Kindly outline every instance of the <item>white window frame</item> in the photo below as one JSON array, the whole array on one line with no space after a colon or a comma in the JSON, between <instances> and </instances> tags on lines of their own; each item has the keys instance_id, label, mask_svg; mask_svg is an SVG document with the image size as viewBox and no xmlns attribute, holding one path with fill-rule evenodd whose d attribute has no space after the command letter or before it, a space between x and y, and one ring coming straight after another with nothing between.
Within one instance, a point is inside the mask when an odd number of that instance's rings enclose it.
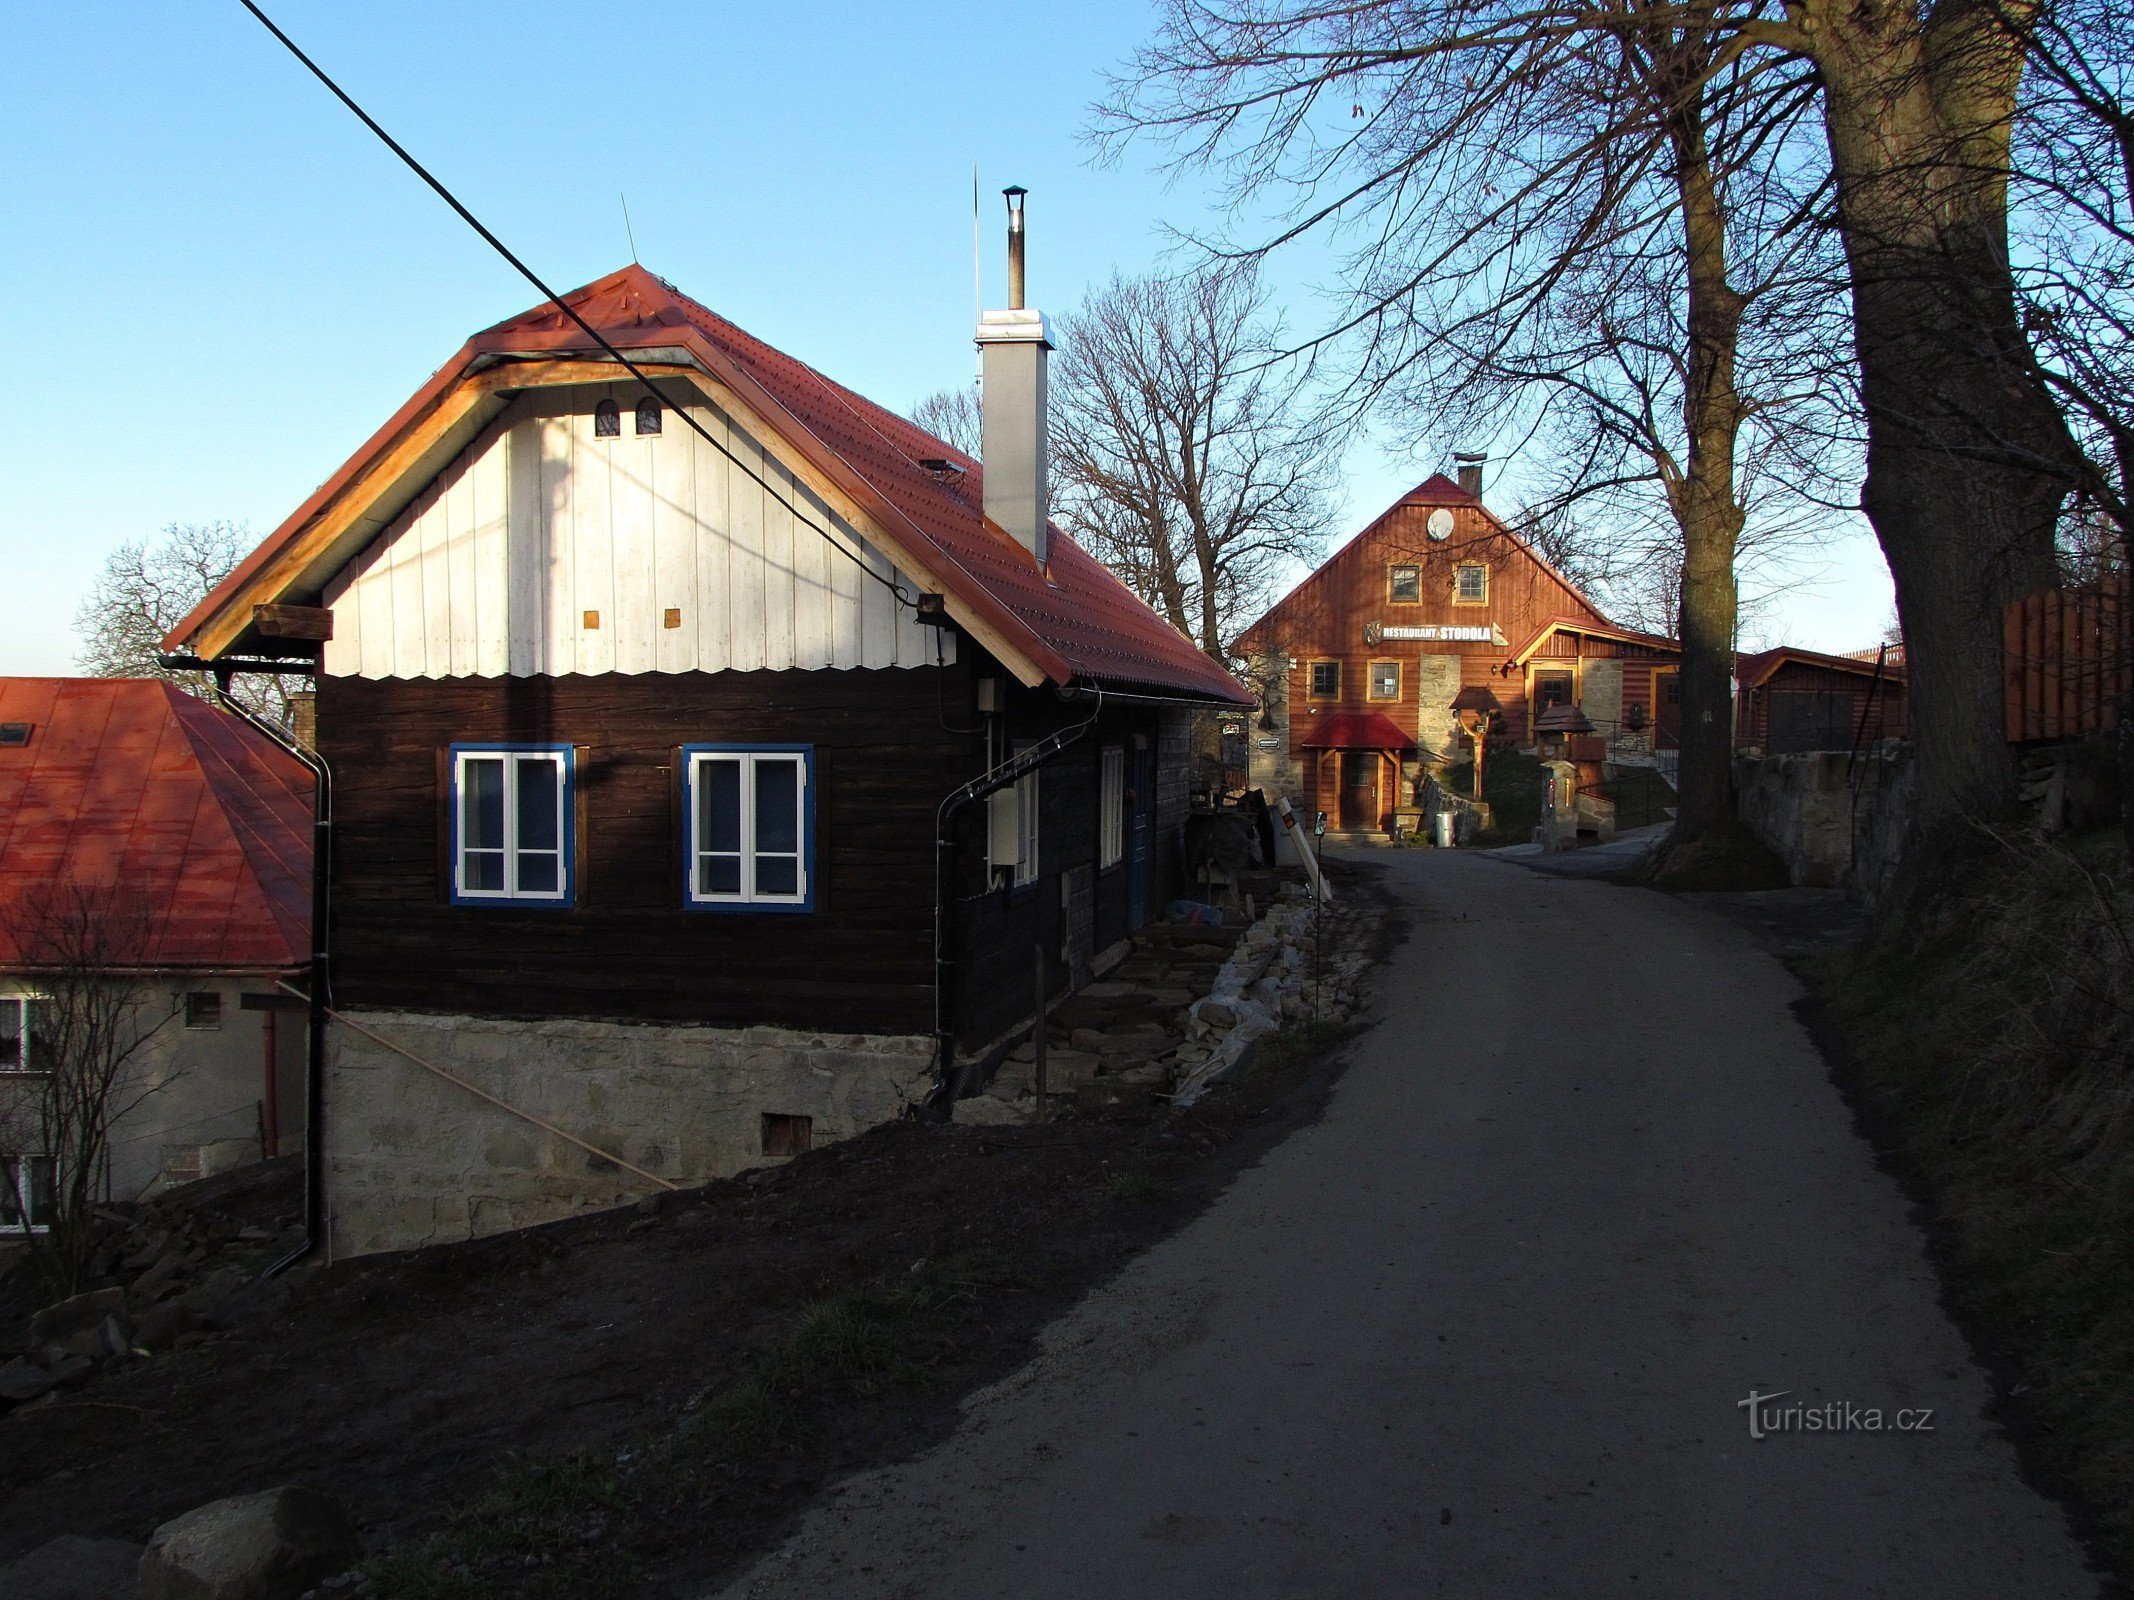
<instances>
[{"instance_id":1,"label":"white window frame","mask_svg":"<svg viewBox=\"0 0 2134 1600\"><path fill-rule=\"evenodd\" d=\"M10 1066L0 1066L0 1078L8 1078L41 1075L47 1070L31 1066L31 1049L35 1034L32 1008L47 998L39 995L17 994L0 996L0 1008L14 1008L21 1051L17 1064Z\"/></svg>"},{"instance_id":2,"label":"white window frame","mask_svg":"<svg viewBox=\"0 0 2134 1600\"><path fill-rule=\"evenodd\" d=\"M1489 570L1487 564L1476 562L1465 562L1455 568L1453 600L1454 605L1474 606L1489 604ZM1465 578L1470 573L1479 574L1479 591L1470 597L1465 592Z\"/></svg>"},{"instance_id":3,"label":"white window frame","mask_svg":"<svg viewBox=\"0 0 2134 1600\"><path fill-rule=\"evenodd\" d=\"M1099 803L1100 828L1099 851L1099 870L1117 866L1124 858L1124 840L1125 746L1104 746L1101 753Z\"/></svg>"},{"instance_id":4,"label":"white window frame","mask_svg":"<svg viewBox=\"0 0 2134 1600\"><path fill-rule=\"evenodd\" d=\"M575 749L568 744L465 744L452 746L451 827L452 897L455 903L569 907L575 898L574 834ZM554 890L520 889L518 882L521 858L528 853L518 843L520 768L536 761L554 761L557 792L557 886ZM468 848L464 839L466 775L470 761L502 761L504 773L503 806L503 888L477 889L468 887Z\"/></svg>"},{"instance_id":5,"label":"white window frame","mask_svg":"<svg viewBox=\"0 0 2134 1600\"><path fill-rule=\"evenodd\" d=\"M1016 789L1018 799L1020 850L1012 881L1019 888L1034 883L1039 875L1040 819L1040 773L1033 770L1017 780Z\"/></svg>"},{"instance_id":6,"label":"white window frame","mask_svg":"<svg viewBox=\"0 0 2134 1600\"><path fill-rule=\"evenodd\" d=\"M685 836L684 901L688 909L808 912L814 910L815 790L813 745L692 745L683 747ZM755 768L763 762L796 765L796 892L790 893L760 891L755 881L758 861ZM738 766L741 834L739 842L740 884L739 892L711 892L700 888L703 851L700 831L699 777L705 768L719 762Z\"/></svg>"},{"instance_id":7,"label":"white window frame","mask_svg":"<svg viewBox=\"0 0 2134 1600\"><path fill-rule=\"evenodd\" d=\"M23 1163L41 1161L51 1165L51 1187L56 1202L58 1183L57 1164L49 1155L23 1154L0 1154L0 1186L4 1186L12 1198L10 1203L26 1214L28 1195L21 1183L20 1175ZM30 1233L44 1233L49 1231L50 1217L42 1222L31 1220L13 1223L0 1217L0 1237L21 1236Z\"/></svg>"}]
</instances>

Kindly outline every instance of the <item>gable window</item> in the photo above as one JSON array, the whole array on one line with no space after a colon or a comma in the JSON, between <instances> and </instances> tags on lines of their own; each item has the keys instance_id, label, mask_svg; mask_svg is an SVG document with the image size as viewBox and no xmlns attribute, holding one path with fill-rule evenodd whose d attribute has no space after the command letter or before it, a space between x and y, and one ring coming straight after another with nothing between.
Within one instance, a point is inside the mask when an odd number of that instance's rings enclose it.
<instances>
[{"instance_id":1,"label":"gable window","mask_svg":"<svg viewBox=\"0 0 2134 1600\"><path fill-rule=\"evenodd\" d=\"M1375 661L1370 664L1369 699L1382 701L1399 700L1401 692L1401 662L1396 661Z\"/></svg>"},{"instance_id":2,"label":"gable window","mask_svg":"<svg viewBox=\"0 0 2134 1600\"><path fill-rule=\"evenodd\" d=\"M1125 750L1123 746L1107 746L1101 754L1099 807L1100 829L1099 869L1115 866L1124 858L1124 788Z\"/></svg>"},{"instance_id":3,"label":"gable window","mask_svg":"<svg viewBox=\"0 0 2134 1600\"><path fill-rule=\"evenodd\" d=\"M748 908L804 911L812 909L813 810L812 746L698 746L684 747L688 862L685 904L696 909Z\"/></svg>"},{"instance_id":4,"label":"gable window","mask_svg":"<svg viewBox=\"0 0 2134 1600\"><path fill-rule=\"evenodd\" d=\"M648 396L638 401L635 410L635 433L639 436L656 436L662 433L662 413L658 399Z\"/></svg>"},{"instance_id":5,"label":"gable window","mask_svg":"<svg viewBox=\"0 0 2134 1600\"><path fill-rule=\"evenodd\" d=\"M567 906L573 898L572 802L573 750L567 745L453 746L453 899L460 903L527 902Z\"/></svg>"},{"instance_id":6,"label":"gable window","mask_svg":"<svg viewBox=\"0 0 2134 1600\"><path fill-rule=\"evenodd\" d=\"M1318 660L1309 664L1309 693L1312 698L1338 698L1341 691L1341 668L1339 660Z\"/></svg>"},{"instance_id":7,"label":"gable window","mask_svg":"<svg viewBox=\"0 0 2134 1600\"><path fill-rule=\"evenodd\" d=\"M50 1069L48 1054L49 1042L40 1035L40 1009L42 1002L34 997L0 996L0 1074L46 1071Z\"/></svg>"},{"instance_id":8,"label":"gable window","mask_svg":"<svg viewBox=\"0 0 2134 1600\"><path fill-rule=\"evenodd\" d=\"M1478 563L1461 564L1456 570L1454 604L1475 605L1486 604L1488 599L1488 568Z\"/></svg>"},{"instance_id":9,"label":"gable window","mask_svg":"<svg viewBox=\"0 0 2134 1600\"><path fill-rule=\"evenodd\" d=\"M596 404L594 412L594 438L616 438L621 436L621 423L619 407L613 399L602 399Z\"/></svg>"},{"instance_id":10,"label":"gable window","mask_svg":"<svg viewBox=\"0 0 2134 1600\"><path fill-rule=\"evenodd\" d=\"M42 1232L49 1227L55 1203L53 1159L47 1155L0 1154L0 1234Z\"/></svg>"},{"instance_id":11,"label":"gable window","mask_svg":"<svg viewBox=\"0 0 2134 1600\"><path fill-rule=\"evenodd\" d=\"M1419 566L1414 564L1397 564L1389 567L1388 598L1393 603L1415 603L1421 600L1421 571Z\"/></svg>"}]
</instances>

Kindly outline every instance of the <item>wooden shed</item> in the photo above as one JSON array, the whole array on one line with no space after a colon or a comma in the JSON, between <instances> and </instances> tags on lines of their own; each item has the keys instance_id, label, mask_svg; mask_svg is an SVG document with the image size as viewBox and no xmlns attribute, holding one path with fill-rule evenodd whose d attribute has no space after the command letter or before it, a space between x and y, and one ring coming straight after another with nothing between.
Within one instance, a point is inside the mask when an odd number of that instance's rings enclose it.
<instances>
[{"instance_id":1,"label":"wooden shed","mask_svg":"<svg viewBox=\"0 0 2134 1600\"><path fill-rule=\"evenodd\" d=\"M1743 752L1770 755L1864 747L1882 738L1903 738L1908 730L1905 676L1901 648L1839 656L1784 646L1739 658L1737 665L1736 744Z\"/></svg>"}]
</instances>

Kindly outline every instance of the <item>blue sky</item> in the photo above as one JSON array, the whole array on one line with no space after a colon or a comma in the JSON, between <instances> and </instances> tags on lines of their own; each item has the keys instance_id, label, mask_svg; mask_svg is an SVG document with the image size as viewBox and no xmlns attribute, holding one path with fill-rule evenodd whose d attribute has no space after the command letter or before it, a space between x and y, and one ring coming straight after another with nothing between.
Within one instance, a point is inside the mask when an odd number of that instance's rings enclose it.
<instances>
[{"instance_id":1,"label":"blue sky","mask_svg":"<svg viewBox=\"0 0 2134 1600\"><path fill-rule=\"evenodd\" d=\"M1152 23L1143 0L1081 0L1057 7L494 3L338 5L276 0L270 14L554 285L578 285L628 260L619 194L627 194L642 261L700 300L871 397L898 408L971 374L970 170L981 164L989 302L1000 294L999 187L1031 187L1031 299L1057 312L1114 269L1146 271L1165 251L1164 225L1196 227L1210 216L1195 183L1168 184L1144 161L1098 170L1079 136L1103 80ZM0 673L58 673L71 668L74 612L109 549L172 522L230 518L267 533L476 329L526 307L535 296L231 0L13 9L0 65L1 326L18 374L0 397ZM1796 642L1836 649L1872 641L1889 611L1887 577L1864 535L1825 554L1822 576L1784 596L1771 626ZM1336 543L1467 441L1404 439L1357 446ZM1294 326L1317 318L1308 257L1279 279Z\"/></svg>"}]
</instances>

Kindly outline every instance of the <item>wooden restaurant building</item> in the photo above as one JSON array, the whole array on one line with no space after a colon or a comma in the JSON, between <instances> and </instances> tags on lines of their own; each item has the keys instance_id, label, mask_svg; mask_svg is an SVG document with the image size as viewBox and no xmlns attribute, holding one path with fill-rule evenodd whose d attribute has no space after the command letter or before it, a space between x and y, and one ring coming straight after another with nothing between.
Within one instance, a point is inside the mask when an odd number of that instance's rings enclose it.
<instances>
[{"instance_id":1,"label":"wooden restaurant building","mask_svg":"<svg viewBox=\"0 0 2134 1600\"><path fill-rule=\"evenodd\" d=\"M1600 759L1670 769L1680 730L1680 647L1674 639L1617 626L1583 590L1481 502L1479 467L1463 465L1459 481L1436 474L1400 499L1238 637L1261 708L1250 738L1248 782L1348 831L1383 829L1396 809L1414 805L1420 772L1458 759L1463 741L1452 706L1462 691L1487 690L1498 706L1490 737L1518 748L1534 745L1537 723L1552 705L1576 705L1594 730L1588 738ZM1904 732L1902 668L1867 657L1842 657L1784 648L1744 658L1736 739L1764 753L1847 746L1867 718L1868 738Z\"/></svg>"},{"instance_id":2,"label":"wooden restaurant building","mask_svg":"<svg viewBox=\"0 0 2134 1600\"><path fill-rule=\"evenodd\" d=\"M938 1110L1027 1024L1039 995L1087 982L1098 959L1180 892L1194 715L1250 705L1250 694L1048 522L1043 315L1019 306L984 314L985 451L991 470L631 266L566 297L575 311L654 379L649 393L552 305L479 333L171 634L166 646L216 661L295 659L317 667L317 748L332 772L331 1002L323 1119L334 1248L343 1255L489 1233L779 1158L926 1104Z\"/></svg>"}]
</instances>

